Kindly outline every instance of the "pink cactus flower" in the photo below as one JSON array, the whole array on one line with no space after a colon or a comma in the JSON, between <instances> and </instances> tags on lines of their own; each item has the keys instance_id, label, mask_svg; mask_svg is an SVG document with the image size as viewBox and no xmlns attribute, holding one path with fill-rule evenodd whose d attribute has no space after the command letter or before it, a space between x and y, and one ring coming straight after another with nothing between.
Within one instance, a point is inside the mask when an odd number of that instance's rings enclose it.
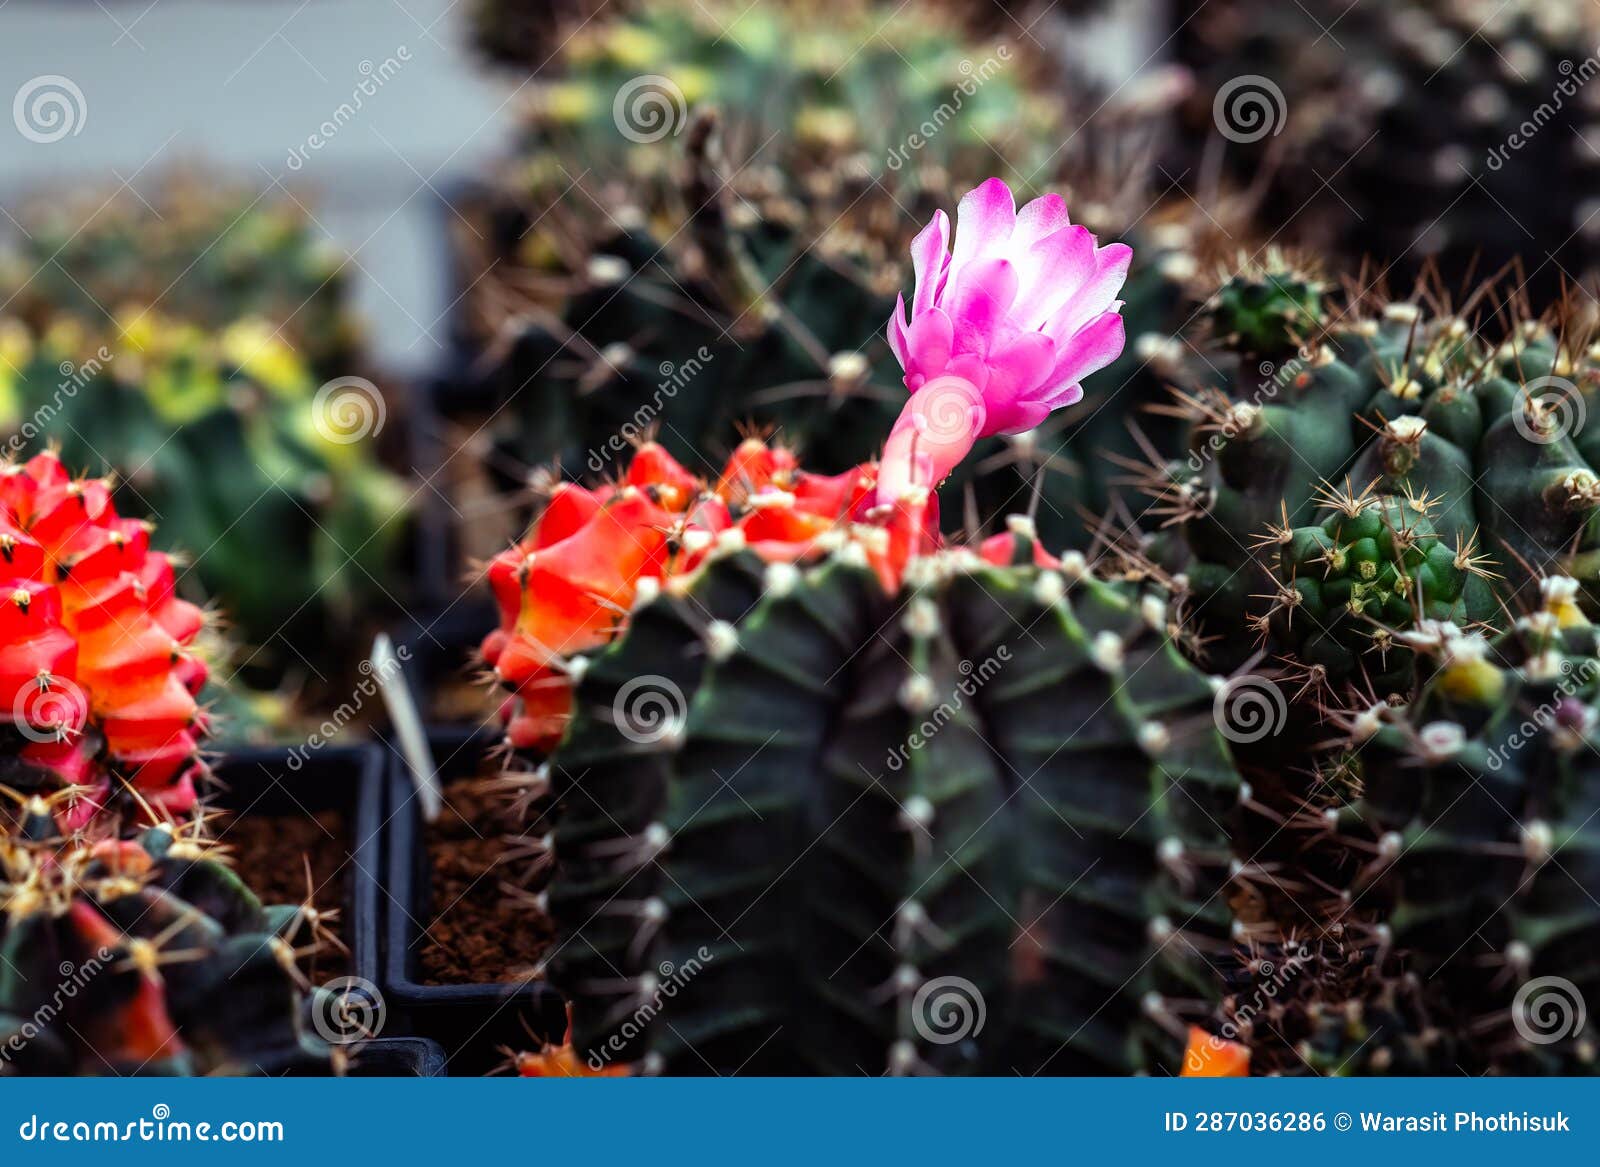
<instances>
[{"instance_id":1,"label":"pink cactus flower","mask_svg":"<svg viewBox=\"0 0 1600 1167\"><path fill-rule=\"evenodd\" d=\"M913 487L936 487L983 436L1031 430L1054 410L1081 400L1081 378L1106 366L1122 352L1125 339L1119 294L1133 254L1125 244L1099 245L1087 228L1071 224L1065 200L1051 193L1016 209L1012 192L1002 180L993 177L961 199L953 250L949 248L950 222L942 210L911 244L916 286L908 318L902 295L888 324L888 340L901 365L910 398L889 437L879 472L878 503L891 505Z\"/></svg>"}]
</instances>

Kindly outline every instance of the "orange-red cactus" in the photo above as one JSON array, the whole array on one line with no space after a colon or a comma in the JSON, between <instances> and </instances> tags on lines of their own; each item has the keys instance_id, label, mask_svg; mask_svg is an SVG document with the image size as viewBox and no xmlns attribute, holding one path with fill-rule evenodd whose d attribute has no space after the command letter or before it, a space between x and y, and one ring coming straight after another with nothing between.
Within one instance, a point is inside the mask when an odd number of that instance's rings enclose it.
<instances>
[{"instance_id":1,"label":"orange-red cactus","mask_svg":"<svg viewBox=\"0 0 1600 1167\"><path fill-rule=\"evenodd\" d=\"M909 557L938 545L936 499L906 499L894 507L875 507L875 468L870 463L833 477L801 471L792 452L749 438L737 448L713 487L688 472L659 443L647 443L638 448L619 486L592 490L571 483L559 487L524 541L492 559L486 574L500 610L500 626L486 637L480 650L501 684L513 693L502 713L510 743L518 748L549 749L560 739L571 709L567 659L599 648L617 634L636 599L641 581L666 579L696 569L722 533L736 530L744 545L768 561L797 561L815 556L832 531L856 540L887 588L895 588Z\"/></svg>"},{"instance_id":2,"label":"orange-red cactus","mask_svg":"<svg viewBox=\"0 0 1600 1167\"><path fill-rule=\"evenodd\" d=\"M61 813L65 829L79 829L126 782L155 810L179 814L192 806L205 718L196 700L208 671L190 649L204 622L199 608L177 597L171 560L150 547L148 525L118 516L105 482L72 479L55 455L46 453L0 472L0 717L8 718L23 757L62 785L79 788Z\"/></svg>"}]
</instances>

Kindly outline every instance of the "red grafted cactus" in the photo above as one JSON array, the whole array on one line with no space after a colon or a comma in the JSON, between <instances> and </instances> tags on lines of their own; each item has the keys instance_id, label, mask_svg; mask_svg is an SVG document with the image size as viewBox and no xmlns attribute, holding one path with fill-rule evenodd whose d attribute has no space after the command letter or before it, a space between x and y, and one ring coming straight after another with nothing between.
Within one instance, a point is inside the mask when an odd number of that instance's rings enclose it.
<instances>
[{"instance_id":1,"label":"red grafted cactus","mask_svg":"<svg viewBox=\"0 0 1600 1167\"><path fill-rule=\"evenodd\" d=\"M206 718L197 702L208 668L192 648L205 620L199 608L177 597L171 558L151 548L149 524L118 516L106 481L73 478L52 452L0 470L0 715L8 724L6 735L22 776L61 790L54 802L64 830L78 830L124 793L144 816L181 814L194 804Z\"/></svg>"},{"instance_id":2,"label":"red grafted cactus","mask_svg":"<svg viewBox=\"0 0 1600 1167\"><path fill-rule=\"evenodd\" d=\"M829 549L831 539L848 538L860 544L887 587L894 587L909 557L937 546L937 501L927 491L886 508L876 505L876 467L869 463L832 477L804 471L791 451L751 438L738 446L714 484L697 479L656 442L641 444L620 481L592 489L570 482L559 486L525 540L501 553L488 565L487 576L500 610L500 626L483 641L482 654L509 696L501 711L512 747L546 750L558 743L569 716L573 660L601 648L620 632L640 593L697 567L717 540L736 540L770 561L797 561Z\"/></svg>"}]
</instances>

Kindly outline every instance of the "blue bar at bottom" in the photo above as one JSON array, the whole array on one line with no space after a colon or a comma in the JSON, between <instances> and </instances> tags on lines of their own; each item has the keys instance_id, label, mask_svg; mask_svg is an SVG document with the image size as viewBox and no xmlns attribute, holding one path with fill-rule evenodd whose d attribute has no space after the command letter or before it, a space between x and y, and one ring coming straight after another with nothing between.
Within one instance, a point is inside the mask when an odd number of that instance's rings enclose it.
<instances>
[{"instance_id":1,"label":"blue bar at bottom","mask_svg":"<svg viewBox=\"0 0 1600 1167\"><path fill-rule=\"evenodd\" d=\"M1090 1153L1132 1157L1210 1155L1221 1149L1281 1150L1300 1163L1351 1163L1353 1155L1448 1152L1453 1167L1480 1159L1503 1166L1507 1152L1591 1156L1600 1143L1600 1084L1588 1079L1460 1079L1394 1080L799 1080L763 1079L693 1080L7 1080L0 1083L0 1164L47 1162L291 1162L297 1164L371 1162L376 1154L413 1164L433 1155L484 1155L609 1163L692 1161L699 1167L831 1162L978 1163L1027 1154L1035 1162L1070 1162Z\"/></svg>"}]
</instances>

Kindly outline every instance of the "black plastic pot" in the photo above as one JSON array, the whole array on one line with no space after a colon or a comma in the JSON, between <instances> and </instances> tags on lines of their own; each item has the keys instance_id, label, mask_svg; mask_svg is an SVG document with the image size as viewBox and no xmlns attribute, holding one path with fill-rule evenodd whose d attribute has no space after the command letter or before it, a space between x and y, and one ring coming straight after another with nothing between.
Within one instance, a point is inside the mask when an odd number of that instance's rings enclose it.
<instances>
[{"instance_id":1,"label":"black plastic pot","mask_svg":"<svg viewBox=\"0 0 1600 1167\"><path fill-rule=\"evenodd\" d=\"M448 1077L447 1065L443 1049L436 1041L414 1037L378 1038L362 1044L356 1049L346 1076L358 1078L403 1077Z\"/></svg>"},{"instance_id":2,"label":"black plastic pot","mask_svg":"<svg viewBox=\"0 0 1600 1167\"><path fill-rule=\"evenodd\" d=\"M390 759L388 789L386 922L382 990L391 1012L402 1014L406 1029L441 1042L452 1074L482 1074L503 1062L502 1048L529 1049L544 1041L561 1041L566 1026L565 1005L560 995L543 982L425 985L419 980L419 955L427 941L425 931L433 910L431 877L419 804L404 763L396 756ZM483 758L499 736L493 731L443 728L431 732L429 739L446 793L453 782L477 776Z\"/></svg>"},{"instance_id":3,"label":"black plastic pot","mask_svg":"<svg viewBox=\"0 0 1600 1167\"><path fill-rule=\"evenodd\" d=\"M339 931L350 950L350 975L376 983L379 977L381 849L385 802L385 751L379 746L325 746L319 749L222 746L224 761L215 769L220 786L216 803L241 818L256 816L298 816L332 810L340 811L349 831L348 848L340 870L345 879Z\"/></svg>"}]
</instances>

